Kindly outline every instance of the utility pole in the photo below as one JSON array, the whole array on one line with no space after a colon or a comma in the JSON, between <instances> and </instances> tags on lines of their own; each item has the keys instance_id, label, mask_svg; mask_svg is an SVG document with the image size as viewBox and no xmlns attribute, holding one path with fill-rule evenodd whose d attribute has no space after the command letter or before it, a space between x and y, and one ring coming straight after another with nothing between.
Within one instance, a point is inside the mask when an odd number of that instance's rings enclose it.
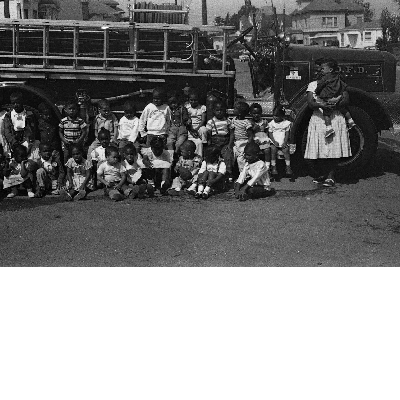
<instances>
[{"instance_id":1,"label":"utility pole","mask_svg":"<svg viewBox=\"0 0 400 400\"><path fill-rule=\"evenodd\" d=\"M208 25L207 18L207 2L206 0L202 0L202 25Z\"/></svg>"},{"instance_id":2,"label":"utility pole","mask_svg":"<svg viewBox=\"0 0 400 400\"><path fill-rule=\"evenodd\" d=\"M4 18L10 18L10 7L9 0L4 0Z\"/></svg>"}]
</instances>

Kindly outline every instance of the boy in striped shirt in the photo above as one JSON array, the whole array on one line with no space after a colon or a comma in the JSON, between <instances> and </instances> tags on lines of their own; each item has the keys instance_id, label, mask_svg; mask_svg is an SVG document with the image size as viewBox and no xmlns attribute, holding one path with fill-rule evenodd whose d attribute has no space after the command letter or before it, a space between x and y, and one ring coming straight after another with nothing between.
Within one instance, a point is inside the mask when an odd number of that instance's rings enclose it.
<instances>
[{"instance_id":1,"label":"boy in striped shirt","mask_svg":"<svg viewBox=\"0 0 400 400\"><path fill-rule=\"evenodd\" d=\"M67 103L64 109L67 116L60 121L59 126L59 134L62 144L61 142L64 158L64 162L67 162L71 156L72 145L84 146L83 145L87 137L88 132L87 125L83 119L78 116L79 110L79 106L74 100L67 102Z\"/></svg>"},{"instance_id":2,"label":"boy in striped shirt","mask_svg":"<svg viewBox=\"0 0 400 400\"><path fill-rule=\"evenodd\" d=\"M234 132L234 156L238 163L239 172L243 172L242 171L246 162L244 155L244 149L246 144L254 140L253 124L250 120L245 117L249 114L250 106L245 102L242 101L237 103L235 108L235 112L237 116L233 118L231 126Z\"/></svg>"}]
</instances>

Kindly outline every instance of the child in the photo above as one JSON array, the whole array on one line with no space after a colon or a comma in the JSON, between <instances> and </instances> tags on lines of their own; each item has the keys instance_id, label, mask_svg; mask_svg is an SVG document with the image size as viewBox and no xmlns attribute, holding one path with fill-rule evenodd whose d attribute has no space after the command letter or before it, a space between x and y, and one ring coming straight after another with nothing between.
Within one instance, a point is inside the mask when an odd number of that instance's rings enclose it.
<instances>
[{"instance_id":1,"label":"child","mask_svg":"<svg viewBox=\"0 0 400 400\"><path fill-rule=\"evenodd\" d=\"M67 190L61 190L60 193L61 197L66 201L79 200L86 198L88 190L88 186L91 176L91 163L83 158L83 151L81 147L74 144L71 149L72 156L65 165L67 169L67 180L69 185Z\"/></svg>"},{"instance_id":2,"label":"child","mask_svg":"<svg viewBox=\"0 0 400 400\"><path fill-rule=\"evenodd\" d=\"M321 65L321 69L322 77L318 81L317 87L315 93L320 99L330 104L335 105L339 103L347 86L343 80L342 80L336 60L332 59L326 59ZM326 128L325 137L327 138L335 133L332 127L331 120L331 115L332 111L324 108L323 110L323 114L325 121ZM354 127L355 123L348 110L344 107L337 106L336 108L343 114L350 128Z\"/></svg>"},{"instance_id":3,"label":"child","mask_svg":"<svg viewBox=\"0 0 400 400\"><path fill-rule=\"evenodd\" d=\"M62 186L64 181L65 175L64 169L62 165L59 152L53 151L52 145L43 141L40 145L40 158L36 162L38 165L38 169L36 172L37 189L34 197L42 198L47 192L55 195L59 195L59 190Z\"/></svg>"},{"instance_id":4,"label":"child","mask_svg":"<svg viewBox=\"0 0 400 400\"><path fill-rule=\"evenodd\" d=\"M189 102L186 106L190 119L190 124L188 127L188 139L192 140L196 145L196 154L203 156L203 143L207 143L206 132L207 112L206 105L199 105L199 96L197 91L192 88L189 92Z\"/></svg>"},{"instance_id":5,"label":"child","mask_svg":"<svg viewBox=\"0 0 400 400\"><path fill-rule=\"evenodd\" d=\"M88 130L86 122L78 116L79 110L79 106L74 99L66 103L65 107L65 111L67 116L62 119L59 124L59 134L61 141L61 145L65 162L70 158L72 145L78 145L83 146L88 134Z\"/></svg>"},{"instance_id":6,"label":"child","mask_svg":"<svg viewBox=\"0 0 400 400\"><path fill-rule=\"evenodd\" d=\"M3 116L3 133L7 148L3 149L11 156L11 149L18 144L22 144L27 148L29 153L35 138L37 130L37 122L32 112L26 110L23 104L23 96L21 92L13 92L10 96L10 101L12 105L12 109Z\"/></svg>"},{"instance_id":7,"label":"child","mask_svg":"<svg viewBox=\"0 0 400 400\"><path fill-rule=\"evenodd\" d=\"M0 193L3 189L4 174L4 170L5 170L7 163L6 157L3 153L3 149L1 145L0 146Z\"/></svg>"},{"instance_id":8,"label":"child","mask_svg":"<svg viewBox=\"0 0 400 400\"><path fill-rule=\"evenodd\" d=\"M259 159L260 148L259 145L254 142L249 142L244 149L244 155L246 162L244 167L235 184L235 197L242 201L246 200L249 198L256 198L265 197L271 194L269 174L268 170L264 162Z\"/></svg>"},{"instance_id":9,"label":"child","mask_svg":"<svg viewBox=\"0 0 400 400\"><path fill-rule=\"evenodd\" d=\"M99 114L95 117L94 122L94 129L95 139L89 147L88 152L88 157L89 161L93 150L100 146L100 142L98 138L99 132L103 129L107 129L110 133L110 139L111 143L117 144L118 132L118 120L116 116L111 112L110 104L107 100L103 99L98 102Z\"/></svg>"},{"instance_id":10,"label":"child","mask_svg":"<svg viewBox=\"0 0 400 400\"><path fill-rule=\"evenodd\" d=\"M288 143L290 132L291 126L291 122L285 119L285 112L282 106L276 106L273 112L273 120L268 124L269 138L271 142L271 163L272 169L271 173L276 176L278 173L276 165L276 162L278 150L282 151L285 158L286 168L286 175L291 176L293 173L291 169L290 162L290 148Z\"/></svg>"},{"instance_id":11,"label":"child","mask_svg":"<svg viewBox=\"0 0 400 400\"><path fill-rule=\"evenodd\" d=\"M168 104L170 108L171 112L171 124L168 135L167 142L167 147L169 150L173 150L178 154L182 144L188 139L187 125L189 121L189 116L186 107L180 104L179 99L177 92L173 91L168 94Z\"/></svg>"},{"instance_id":12,"label":"child","mask_svg":"<svg viewBox=\"0 0 400 400\"><path fill-rule=\"evenodd\" d=\"M209 196L212 189L216 188L217 185L223 182L223 178L226 173L226 166L224 161L220 161L220 147L212 144L207 147L205 154L205 158L202 164L198 174L198 184L199 182L197 193L195 194L195 198L199 198L208 199Z\"/></svg>"},{"instance_id":13,"label":"child","mask_svg":"<svg viewBox=\"0 0 400 400\"><path fill-rule=\"evenodd\" d=\"M139 125L139 132L141 137L146 137L146 145L149 146L154 137L161 137L164 141L164 147L167 142L167 136L171 123L171 111L169 107L165 102L165 91L159 88L153 90L153 101L145 107L141 115Z\"/></svg>"},{"instance_id":14,"label":"child","mask_svg":"<svg viewBox=\"0 0 400 400\"><path fill-rule=\"evenodd\" d=\"M236 103L235 112L238 115L232 119L231 127L234 132L234 156L238 163L239 173L243 170L245 163L244 152L244 148L248 142L254 140L253 125L251 121L245 118L249 112L250 108L248 104L242 101Z\"/></svg>"},{"instance_id":15,"label":"child","mask_svg":"<svg viewBox=\"0 0 400 400\"><path fill-rule=\"evenodd\" d=\"M7 198L12 198L18 195L18 187L22 184L23 187L27 189L28 198L34 198L35 196L33 190L33 177L32 173L36 170L37 166L35 162L31 160L28 160L28 152L26 147L20 144L16 144L12 149L13 157L4 169L4 173L3 188L8 190Z\"/></svg>"},{"instance_id":16,"label":"child","mask_svg":"<svg viewBox=\"0 0 400 400\"><path fill-rule=\"evenodd\" d=\"M105 149L106 161L100 164L97 170L97 180L104 185L104 194L110 197L111 200L118 201L123 199L124 197L121 191L124 184L126 180L126 170L124 166L119 162L119 153L117 148L113 146L110 146Z\"/></svg>"},{"instance_id":17,"label":"child","mask_svg":"<svg viewBox=\"0 0 400 400\"><path fill-rule=\"evenodd\" d=\"M233 158L234 136L233 131L229 122L226 117L226 106L220 101L214 103L213 109L214 117L208 121L206 126L207 134L207 140L209 145L214 145L219 147L222 156L226 167L226 173L229 179L231 180L233 165Z\"/></svg>"},{"instance_id":18,"label":"child","mask_svg":"<svg viewBox=\"0 0 400 400\"><path fill-rule=\"evenodd\" d=\"M198 172L202 163L202 159L199 155L195 154L196 147L195 143L190 140L187 140L182 144L181 149L181 155L178 160L176 164L174 169L178 176L174 178L171 188L168 190L168 194L172 196L176 196L181 194L182 188L188 188L187 191L190 194L196 194Z\"/></svg>"},{"instance_id":19,"label":"child","mask_svg":"<svg viewBox=\"0 0 400 400\"><path fill-rule=\"evenodd\" d=\"M50 107L44 103L40 103L38 106L39 117L38 122L38 127L39 137L40 143L46 143L50 145L54 150L59 151L61 150L60 138L58 132L58 122L52 117L52 113Z\"/></svg>"},{"instance_id":20,"label":"child","mask_svg":"<svg viewBox=\"0 0 400 400\"><path fill-rule=\"evenodd\" d=\"M250 107L250 113L252 117L253 128L254 136L254 140L259 146L261 151L264 155L265 164L268 170L270 169L271 154L270 147L270 140L268 136L268 127L266 122L262 118L262 106L257 103L253 103Z\"/></svg>"},{"instance_id":21,"label":"child","mask_svg":"<svg viewBox=\"0 0 400 400\"><path fill-rule=\"evenodd\" d=\"M110 146L110 142L111 138L110 132L105 128L101 128L98 134L98 138L100 146L95 148L90 155L88 153L88 160L92 165L93 181L93 185L92 189L96 189L97 185L97 169L100 164L106 161L106 153L105 155L106 148Z\"/></svg>"},{"instance_id":22,"label":"child","mask_svg":"<svg viewBox=\"0 0 400 400\"><path fill-rule=\"evenodd\" d=\"M173 159L169 151L164 150L164 139L159 136L153 136L153 137L150 143L150 148L142 148L143 162L146 167L143 171L144 177L153 188L159 188L161 194L163 195L167 194L167 190L170 186L171 166Z\"/></svg>"},{"instance_id":23,"label":"child","mask_svg":"<svg viewBox=\"0 0 400 400\"><path fill-rule=\"evenodd\" d=\"M126 101L123 106L124 116L120 119L118 127L118 146L121 154L128 143L134 143L138 146L137 142L139 130L139 119L136 115L136 109L135 104L131 101Z\"/></svg>"},{"instance_id":24,"label":"child","mask_svg":"<svg viewBox=\"0 0 400 400\"><path fill-rule=\"evenodd\" d=\"M147 190L149 197L153 197L154 193L154 189L152 185L147 185L147 181L143 177L142 169L146 168L143 162L141 155L137 153L137 151L133 143L129 143L124 147L123 152L124 159L121 164L125 167L126 171L127 178L126 183L123 187L123 190L126 197L136 198L137 196L139 199L143 199Z\"/></svg>"}]
</instances>

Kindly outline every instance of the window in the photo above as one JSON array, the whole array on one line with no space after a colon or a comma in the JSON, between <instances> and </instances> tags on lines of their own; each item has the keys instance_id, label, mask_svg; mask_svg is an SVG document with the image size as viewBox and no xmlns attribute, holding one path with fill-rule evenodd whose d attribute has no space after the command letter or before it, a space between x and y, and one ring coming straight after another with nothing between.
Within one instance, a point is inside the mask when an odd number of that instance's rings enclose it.
<instances>
[{"instance_id":1,"label":"window","mask_svg":"<svg viewBox=\"0 0 400 400\"><path fill-rule=\"evenodd\" d=\"M22 10L24 11L24 19L29 19L29 10L27 9Z\"/></svg>"},{"instance_id":2,"label":"window","mask_svg":"<svg viewBox=\"0 0 400 400\"><path fill-rule=\"evenodd\" d=\"M338 26L337 21L337 17L322 17L322 27L326 27L327 28L332 27L336 27Z\"/></svg>"},{"instance_id":3,"label":"window","mask_svg":"<svg viewBox=\"0 0 400 400\"><path fill-rule=\"evenodd\" d=\"M33 18L36 19L38 18L38 11L37 10L33 10Z\"/></svg>"},{"instance_id":4,"label":"window","mask_svg":"<svg viewBox=\"0 0 400 400\"><path fill-rule=\"evenodd\" d=\"M341 47L344 47L344 33L341 33Z\"/></svg>"},{"instance_id":5,"label":"window","mask_svg":"<svg viewBox=\"0 0 400 400\"><path fill-rule=\"evenodd\" d=\"M365 32L364 35L364 41L368 42L372 41L372 32Z\"/></svg>"},{"instance_id":6,"label":"window","mask_svg":"<svg viewBox=\"0 0 400 400\"><path fill-rule=\"evenodd\" d=\"M357 24L362 24L363 22L363 17L357 17Z\"/></svg>"}]
</instances>

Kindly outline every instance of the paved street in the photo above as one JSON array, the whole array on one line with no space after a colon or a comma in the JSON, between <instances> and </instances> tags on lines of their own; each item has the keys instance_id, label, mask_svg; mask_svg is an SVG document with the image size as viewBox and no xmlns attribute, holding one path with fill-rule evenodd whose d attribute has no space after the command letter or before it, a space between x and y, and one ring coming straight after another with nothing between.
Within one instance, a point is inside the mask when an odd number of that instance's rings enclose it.
<instances>
[{"instance_id":1,"label":"paved street","mask_svg":"<svg viewBox=\"0 0 400 400\"><path fill-rule=\"evenodd\" d=\"M160 197L143 200L130 200L114 203L103 197L100 191L90 194L87 200L75 203L62 203L56 196L39 199L18 198L0 201L0 263L5 266L316 266L397 266L400 258L400 141L386 132L380 139L376 161L360 178L341 179L334 189L317 188L305 174L292 183L285 179L274 183L276 195L267 199L239 202L232 196L232 191L212 197L207 201L185 196L177 198Z\"/></svg>"}]
</instances>

